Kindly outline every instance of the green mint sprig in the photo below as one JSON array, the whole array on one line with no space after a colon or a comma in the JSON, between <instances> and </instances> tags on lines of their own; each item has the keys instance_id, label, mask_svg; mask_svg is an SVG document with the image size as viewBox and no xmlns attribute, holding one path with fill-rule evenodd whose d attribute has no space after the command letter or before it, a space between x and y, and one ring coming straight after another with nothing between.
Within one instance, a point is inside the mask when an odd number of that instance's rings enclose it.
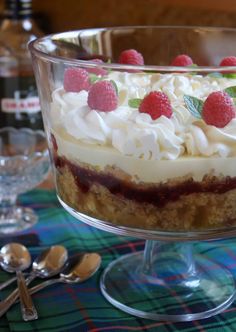
<instances>
[{"instance_id":1,"label":"green mint sprig","mask_svg":"<svg viewBox=\"0 0 236 332\"><path fill-rule=\"evenodd\" d=\"M236 73L226 73L222 75L224 76L223 77L236 79Z\"/></svg>"},{"instance_id":2,"label":"green mint sprig","mask_svg":"<svg viewBox=\"0 0 236 332\"><path fill-rule=\"evenodd\" d=\"M188 65L187 68L193 68L193 69L198 67L198 65L196 64L191 64L193 65ZM194 71L189 72L190 75L197 75L198 73Z\"/></svg>"},{"instance_id":3,"label":"green mint sprig","mask_svg":"<svg viewBox=\"0 0 236 332\"><path fill-rule=\"evenodd\" d=\"M190 113L196 118L201 119L202 117L202 111L204 102L201 100L195 97L187 95L184 95L183 99L184 99L185 104ZM234 104L236 104L236 86L232 86L222 90L225 92L233 99Z\"/></svg>"},{"instance_id":4,"label":"green mint sprig","mask_svg":"<svg viewBox=\"0 0 236 332\"><path fill-rule=\"evenodd\" d=\"M223 73L217 72L214 72L210 73L207 75L208 77L219 78L229 78L236 79L236 73Z\"/></svg>"},{"instance_id":5,"label":"green mint sprig","mask_svg":"<svg viewBox=\"0 0 236 332\"><path fill-rule=\"evenodd\" d=\"M232 86L227 88L223 91L226 92L230 97L235 98L236 98L236 86Z\"/></svg>"},{"instance_id":6,"label":"green mint sprig","mask_svg":"<svg viewBox=\"0 0 236 332\"><path fill-rule=\"evenodd\" d=\"M115 89L117 96L118 94L118 88L116 82L114 80L110 80L110 81L113 85L113 86Z\"/></svg>"},{"instance_id":7,"label":"green mint sprig","mask_svg":"<svg viewBox=\"0 0 236 332\"><path fill-rule=\"evenodd\" d=\"M203 101L195 97L187 95L184 95L184 101L187 108L192 115L196 118L200 119L202 118L201 114L202 114L203 105Z\"/></svg>"},{"instance_id":8,"label":"green mint sprig","mask_svg":"<svg viewBox=\"0 0 236 332\"><path fill-rule=\"evenodd\" d=\"M128 102L129 107L134 108L139 108L140 105L142 101L142 99L138 98L132 98L134 99L130 99Z\"/></svg>"},{"instance_id":9,"label":"green mint sprig","mask_svg":"<svg viewBox=\"0 0 236 332\"><path fill-rule=\"evenodd\" d=\"M93 73L90 73L89 76L90 83L93 84L103 79L103 77L101 76L99 76Z\"/></svg>"},{"instance_id":10,"label":"green mint sprig","mask_svg":"<svg viewBox=\"0 0 236 332\"><path fill-rule=\"evenodd\" d=\"M111 58L109 58L106 63L109 64L111 64L112 63ZM107 72L108 70L108 74L112 72L113 70L110 68L108 68Z\"/></svg>"},{"instance_id":11,"label":"green mint sprig","mask_svg":"<svg viewBox=\"0 0 236 332\"><path fill-rule=\"evenodd\" d=\"M213 72L211 74L210 72L207 76L209 77L216 78L222 78L223 76L223 74L218 72Z\"/></svg>"},{"instance_id":12,"label":"green mint sprig","mask_svg":"<svg viewBox=\"0 0 236 332\"><path fill-rule=\"evenodd\" d=\"M99 81L106 80L108 80L103 76L99 76L95 74L91 73L90 72L89 77L90 83L93 84ZM114 80L110 80L110 81L115 89L115 90L118 96L118 88L116 82Z\"/></svg>"}]
</instances>

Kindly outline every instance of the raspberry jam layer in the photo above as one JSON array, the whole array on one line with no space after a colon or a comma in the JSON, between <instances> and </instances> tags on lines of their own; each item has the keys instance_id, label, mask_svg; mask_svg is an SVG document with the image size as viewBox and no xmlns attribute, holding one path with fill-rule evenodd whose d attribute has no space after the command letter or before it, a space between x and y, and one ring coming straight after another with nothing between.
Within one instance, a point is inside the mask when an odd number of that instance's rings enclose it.
<instances>
[{"instance_id":1,"label":"raspberry jam layer","mask_svg":"<svg viewBox=\"0 0 236 332\"><path fill-rule=\"evenodd\" d=\"M111 174L103 172L99 172L86 168L74 164L65 158L55 155L54 158L55 165L59 172L65 167L68 167L74 178L79 189L85 193L89 191L92 185L97 184L107 188L113 195L121 196L129 200L133 200L140 203L152 204L153 205L160 208L165 206L169 202L177 201L182 195L189 195L195 193L207 193L222 194L231 190L236 189L236 177L229 177L229 176L222 178L213 177L204 179L202 182L197 182L192 179L188 179L174 185L163 184L153 185L138 185L118 178Z\"/></svg>"}]
</instances>

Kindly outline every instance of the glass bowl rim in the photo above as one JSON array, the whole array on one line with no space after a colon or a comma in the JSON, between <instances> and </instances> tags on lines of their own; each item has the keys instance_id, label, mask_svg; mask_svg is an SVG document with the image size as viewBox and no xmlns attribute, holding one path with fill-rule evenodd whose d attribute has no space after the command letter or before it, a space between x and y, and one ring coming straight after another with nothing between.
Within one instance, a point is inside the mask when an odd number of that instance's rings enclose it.
<instances>
[{"instance_id":1,"label":"glass bowl rim","mask_svg":"<svg viewBox=\"0 0 236 332\"><path fill-rule=\"evenodd\" d=\"M72 66L80 66L88 68L94 68L98 67L106 69L119 70L134 70L143 71L150 72L148 71L163 72L195 72L223 72L234 71L236 70L236 66L195 66L197 67L171 66L145 65L141 66L135 65L127 65L115 63L98 63L91 60L87 60L73 59L62 56L50 55L46 52L39 49L38 45L42 42L48 40L50 41L55 36L58 40L63 37L74 36L78 36L78 33L97 33L103 31L121 30L134 29L147 29L147 28L160 30L169 29L178 30L182 29L187 31L194 30L205 30L214 32L221 31L236 32L236 28L226 27L193 26L175 25L133 25L129 26L119 26L109 27L91 28L87 28L75 30L71 30L63 32L53 33L36 39L32 41L27 45L31 53L32 54L37 57L51 62L57 63L62 62L65 64Z\"/></svg>"}]
</instances>

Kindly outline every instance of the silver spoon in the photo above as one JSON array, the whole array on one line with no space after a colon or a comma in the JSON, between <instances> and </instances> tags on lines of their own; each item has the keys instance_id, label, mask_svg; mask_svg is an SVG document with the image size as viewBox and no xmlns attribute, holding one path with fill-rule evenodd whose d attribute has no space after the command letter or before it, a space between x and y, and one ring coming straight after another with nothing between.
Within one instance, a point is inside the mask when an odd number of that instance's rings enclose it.
<instances>
[{"instance_id":1,"label":"silver spoon","mask_svg":"<svg viewBox=\"0 0 236 332\"><path fill-rule=\"evenodd\" d=\"M60 273L60 277L58 278L47 280L29 289L31 294L35 293L41 290L46 287L56 283L79 283L84 281L91 277L98 269L101 264L101 256L97 253L81 253L75 255L70 258L68 263L65 269Z\"/></svg>"},{"instance_id":2,"label":"silver spoon","mask_svg":"<svg viewBox=\"0 0 236 332\"><path fill-rule=\"evenodd\" d=\"M3 269L8 272L15 272L17 277L17 282L19 293L21 305L22 317L26 321L34 320L38 318L37 312L27 288L24 276L23 277L22 271L26 269L30 266L31 262L31 257L26 247L21 244L17 243L11 243L2 247L0 251L1 253L1 259L0 264Z\"/></svg>"},{"instance_id":3,"label":"silver spoon","mask_svg":"<svg viewBox=\"0 0 236 332\"><path fill-rule=\"evenodd\" d=\"M32 270L30 274L23 274L27 276L26 284L28 285L34 278L38 276L42 278L50 277L55 275L59 273L66 262L68 258L68 254L66 248L63 246L59 245L55 245L48 248L41 253L34 261L32 266ZM18 278L14 277L13 277L2 283L0 285L0 291L8 286L12 283Z\"/></svg>"},{"instance_id":4,"label":"silver spoon","mask_svg":"<svg viewBox=\"0 0 236 332\"><path fill-rule=\"evenodd\" d=\"M68 257L68 253L65 247L59 245L55 245L45 250L37 257L33 263L31 272L26 280L27 285L37 277L46 278L54 276L60 272L65 265L67 261ZM15 289L7 298L0 302L0 317L14 304L17 299L19 295L18 289Z\"/></svg>"}]
</instances>

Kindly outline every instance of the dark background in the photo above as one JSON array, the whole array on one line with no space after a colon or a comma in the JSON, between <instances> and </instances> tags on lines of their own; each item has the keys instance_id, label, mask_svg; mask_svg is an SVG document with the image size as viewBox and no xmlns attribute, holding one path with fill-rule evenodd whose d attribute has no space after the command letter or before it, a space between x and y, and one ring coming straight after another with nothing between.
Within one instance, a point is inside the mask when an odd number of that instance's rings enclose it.
<instances>
[{"instance_id":1,"label":"dark background","mask_svg":"<svg viewBox=\"0 0 236 332\"><path fill-rule=\"evenodd\" d=\"M37 18L46 32L56 32L87 27L98 27L128 25L144 25L148 24L159 25L193 25L216 26L236 27L236 0L140 0L33 0L33 7ZM0 11L2 12L4 0L0 0Z\"/></svg>"}]
</instances>

